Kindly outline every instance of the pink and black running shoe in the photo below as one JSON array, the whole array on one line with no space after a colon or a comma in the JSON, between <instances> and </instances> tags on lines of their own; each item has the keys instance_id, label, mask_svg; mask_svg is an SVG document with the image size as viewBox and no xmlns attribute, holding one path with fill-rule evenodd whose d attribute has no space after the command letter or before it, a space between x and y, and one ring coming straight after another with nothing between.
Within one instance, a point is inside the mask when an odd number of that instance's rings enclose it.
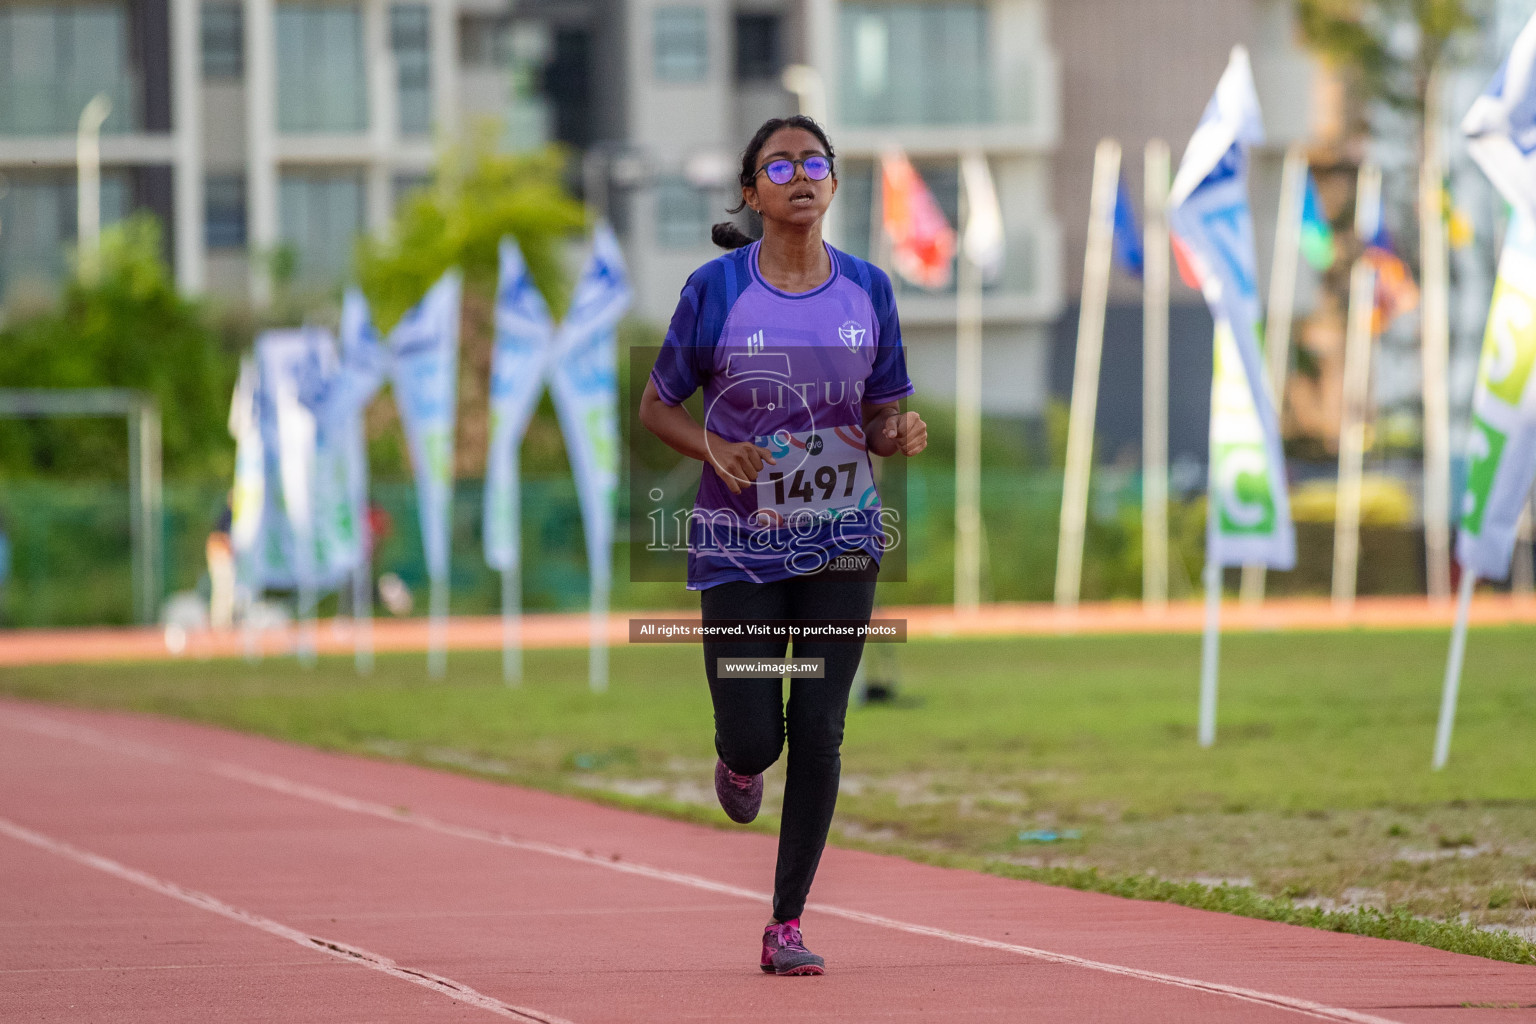
<instances>
[{"instance_id":1,"label":"pink and black running shoe","mask_svg":"<svg viewBox=\"0 0 1536 1024\"><path fill-rule=\"evenodd\" d=\"M717 761L715 772L715 789L720 805L731 820L745 824L755 819L761 806L764 789L764 778L762 774L752 775L740 775L729 770L722 761Z\"/></svg>"},{"instance_id":2,"label":"pink and black running shoe","mask_svg":"<svg viewBox=\"0 0 1536 1024\"><path fill-rule=\"evenodd\" d=\"M799 919L795 918L785 922L768 926L764 931L762 956L760 965L763 972L786 976L811 975L821 975L825 973L824 958L811 952L804 946L799 926Z\"/></svg>"}]
</instances>

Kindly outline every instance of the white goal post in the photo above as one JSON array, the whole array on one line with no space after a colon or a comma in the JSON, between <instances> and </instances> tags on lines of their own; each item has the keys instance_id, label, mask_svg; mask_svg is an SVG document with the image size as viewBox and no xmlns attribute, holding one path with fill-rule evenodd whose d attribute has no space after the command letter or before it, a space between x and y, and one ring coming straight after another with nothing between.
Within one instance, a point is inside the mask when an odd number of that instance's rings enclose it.
<instances>
[{"instance_id":1,"label":"white goal post","mask_svg":"<svg viewBox=\"0 0 1536 1024\"><path fill-rule=\"evenodd\" d=\"M160 574L163 521L161 413L154 397L136 390L113 388L68 389L38 388L34 389L0 388L0 418L124 417L128 427L131 540L134 618L140 623L155 624L162 597Z\"/></svg>"}]
</instances>

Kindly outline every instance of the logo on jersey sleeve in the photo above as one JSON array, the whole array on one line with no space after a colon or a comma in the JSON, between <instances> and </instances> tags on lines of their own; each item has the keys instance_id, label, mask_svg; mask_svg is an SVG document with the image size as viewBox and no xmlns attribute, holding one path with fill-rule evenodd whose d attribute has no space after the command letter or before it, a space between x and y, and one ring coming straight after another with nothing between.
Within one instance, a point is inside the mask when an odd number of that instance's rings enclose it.
<instances>
[{"instance_id":1,"label":"logo on jersey sleeve","mask_svg":"<svg viewBox=\"0 0 1536 1024\"><path fill-rule=\"evenodd\" d=\"M839 328L839 337L850 351L857 351L863 343L867 332L863 326L850 319Z\"/></svg>"}]
</instances>

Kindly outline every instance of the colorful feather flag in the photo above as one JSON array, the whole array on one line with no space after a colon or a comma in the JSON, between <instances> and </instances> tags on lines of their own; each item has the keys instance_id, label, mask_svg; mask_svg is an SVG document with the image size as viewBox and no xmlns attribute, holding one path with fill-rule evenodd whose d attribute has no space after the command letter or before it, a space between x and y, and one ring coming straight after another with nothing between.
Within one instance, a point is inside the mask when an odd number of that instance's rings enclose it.
<instances>
[{"instance_id":1,"label":"colorful feather flag","mask_svg":"<svg viewBox=\"0 0 1536 1024\"><path fill-rule=\"evenodd\" d=\"M1336 259L1336 250L1331 227L1325 215L1315 179L1308 170L1303 204L1300 243L1301 252L1307 263L1320 272L1328 270Z\"/></svg>"},{"instance_id":2,"label":"colorful feather flag","mask_svg":"<svg viewBox=\"0 0 1536 1024\"><path fill-rule=\"evenodd\" d=\"M1452 250L1459 251L1471 246L1475 240L1475 228L1472 220L1466 212L1456 205L1448 184L1443 184L1441 192L1442 216L1446 224L1448 241Z\"/></svg>"},{"instance_id":3,"label":"colorful feather flag","mask_svg":"<svg viewBox=\"0 0 1536 1024\"><path fill-rule=\"evenodd\" d=\"M1177 234L1173 233L1170 237L1171 247L1175 265L1181 281L1192 290L1202 291L1201 279L1202 275L1198 265L1198 260L1190 248Z\"/></svg>"},{"instance_id":4,"label":"colorful feather flag","mask_svg":"<svg viewBox=\"0 0 1536 1024\"><path fill-rule=\"evenodd\" d=\"M1407 265L1396 253L1392 238L1386 226L1384 201L1378 198L1378 204L1367 223L1372 226L1366 233L1364 258L1371 262L1376 272L1375 300L1372 319L1372 332L1379 335L1397 318L1416 309L1419 302L1419 290Z\"/></svg>"},{"instance_id":5,"label":"colorful feather flag","mask_svg":"<svg viewBox=\"0 0 1536 1024\"><path fill-rule=\"evenodd\" d=\"M961 247L965 255L981 272L983 280L993 280L1002 270L1006 254L1006 245L1002 215L992 176L985 157L977 151L963 156L959 165L966 196L966 219L961 236Z\"/></svg>"},{"instance_id":6,"label":"colorful feather flag","mask_svg":"<svg viewBox=\"0 0 1536 1024\"><path fill-rule=\"evenodd\" d=\"M1115 263L1127 274L1138 279L1142 279L1144 272L1144 255L1141 232L1137 224L1135 213L1124 178L1118 181L1113 223L1113 242L1112 253Z\"/></svg>"},{"instance_id":7,"label":"colorful feather flag","mask_svg":"<svg viewBox=\"0 0 1536 1024\"><path fill-rule=\"evenodd\" d=\"M956 235L931 193L905 155L896 149L887 152L881 157L883 230L890 241L894 268L901 277L920 287L936 290L947 288L951 282L956 248Z\"/></svg>"},{"instance_id":8,"label":"colorful feather flag","mask_svg":"<svg viewBox=\"0 0 1536 1024\"><path fill-rule=\"evenodd\" d=\"M1248 196L1249 147L1263 142L1263 126L1246 49L1236 47L1183 157L1170 194L1170 222L1191 272L1197 277L1215 322L1208 486L1212 514L1208 523L1207 560L1218 565L1262 564L1281 571L1295 564L1295 537L1277 415L1266 385L1258 335L1261 313L1252 217Z\"/></svg>"},{"instance_id":9,"label":"colorful feather flag","mask_svg":"<svg viewBox=\"0 0 1536 1024\"><path fill-rule=\"evenodd\" d=\"M1536 159L1530 146L1536 127L1536 16L1525 26L1485 93L1476 101L1463 122L1470 153L1514 211L1501 251L1473 401L1472 429L1468 444L1470 463L1457 551L1461 566L1481 578L1507 579L1520 519L1536 473Z\"/></svg>"}]
</instances>

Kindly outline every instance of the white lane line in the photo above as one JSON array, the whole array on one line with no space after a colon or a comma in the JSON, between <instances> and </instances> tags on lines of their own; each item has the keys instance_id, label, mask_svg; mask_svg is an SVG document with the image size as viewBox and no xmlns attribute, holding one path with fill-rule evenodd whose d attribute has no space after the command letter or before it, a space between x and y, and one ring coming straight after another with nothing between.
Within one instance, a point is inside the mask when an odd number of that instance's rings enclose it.
<instances>
[{"instance_id":1,"label":"white lane line","mask_svg":"<svg viewBox=\"0 0 1536 1024\"><path fill-rule=\"evenodd\" d=\"M444 822L425 815L364 800L228 762L187 757L165 748L116 738L92 728L61 723L42 716L12 712L0 717L0 722L41 735L70 740L112 752L147 758L164 764L197 769L222 777L334 808L420 828L443 835L555 857L605 869L769 904L772 895L698 876L600 856L585 851ZM828 904L809 904L817 912L885 929L1018 955L1053 964L1072 966L1231 998L1345 1024L1402 1024L1391 1019L1289 996L1098 961L917 924Z\"/></svg>"},{"instance_id":2,"label":"white lane line","mask_svg":"<svg viewBox=\"0 0 1536 1024\"><path fill-rule=\"evenodd\" d=\"M454 1000L524 1024L572 1024L562 1018L539 1011L508 1005L451 979L400 965L386 957L363 949L310 934L223 902L207 894L160 879L107 858L37 832L0 817L0 833L12 838L123 880L297 944L307 949L329 955L423 987Z\"/></svg>"}]
</instances>

